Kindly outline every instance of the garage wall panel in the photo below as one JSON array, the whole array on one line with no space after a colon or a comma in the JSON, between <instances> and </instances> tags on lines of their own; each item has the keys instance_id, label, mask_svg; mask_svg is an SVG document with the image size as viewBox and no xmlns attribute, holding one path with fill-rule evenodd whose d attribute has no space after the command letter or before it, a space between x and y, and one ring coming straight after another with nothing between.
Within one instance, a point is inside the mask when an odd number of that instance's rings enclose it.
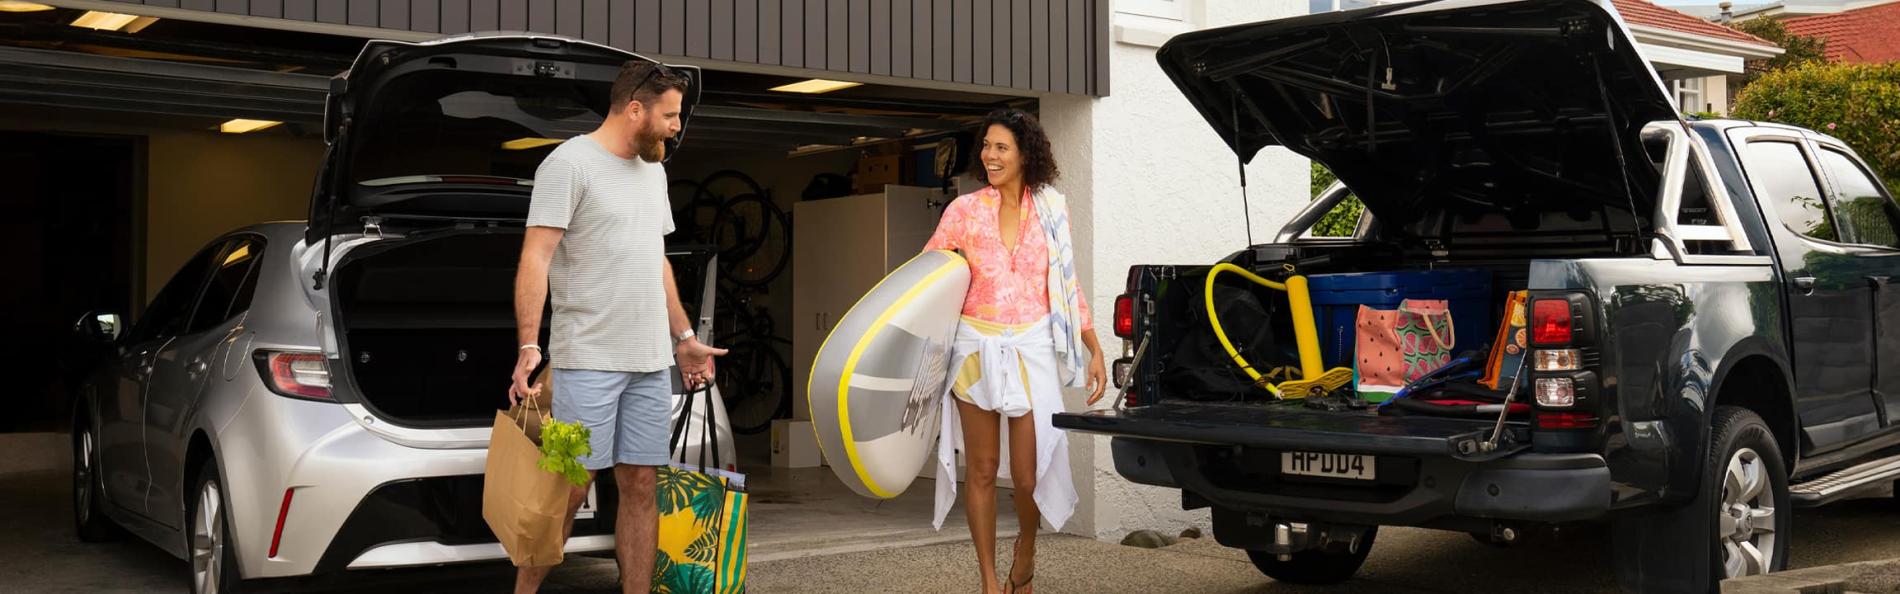
<instances>
[{"instance_id":1,"label":"garage wall panel","mask_svg":"<svg viewBox=\"0 0 1900 594\"><path fill-rule=\"evenodd\" d=\"M498 30L549 33L582 38L658 57L717 69L722 64L776 65L811 71L796 75L845 79L866 75L933 81L973 90L990 89L1023 94L1034 92L1105 95L1108 88L1107 31L1110 0L120 0L126 3L204 12L208 21L235 15L263 18L237 22L244 26L310 30L298 23L348 26L361 32L345 32L374 38L379 30L449 34Z\"/></svg>"}]
</instances>

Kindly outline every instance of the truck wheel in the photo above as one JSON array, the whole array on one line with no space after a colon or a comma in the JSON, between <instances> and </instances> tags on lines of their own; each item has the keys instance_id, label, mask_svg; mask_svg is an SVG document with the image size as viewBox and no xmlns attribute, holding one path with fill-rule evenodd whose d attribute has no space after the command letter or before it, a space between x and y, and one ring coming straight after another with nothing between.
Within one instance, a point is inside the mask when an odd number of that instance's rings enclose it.
<instances>
[{"instance_id":1,"label":"truck wheel","mask_svg":"<svg viewBox=\"0 0 1900 594\"><path fill-rule=\"evenodd\" d=\"M1373 527L1368 529L1356 552L1337 552L1315 549L1293 553L1288 561L1282 561L1273 553L1251 550L1247 551L1249 558L1262 573L1276 581L1297 584L1319 585L1340 583L1352 577L1364 562L1375 540L1377 528Z\"/></svg>"},{"instance_id":2,"label":"truck wheel","mask_svg":"<svg viewBox=\"0 0 1900 594\"><path fill-rule=\"evenodd\" d=\"M1785 567L1791 516L1786 468L1772 432L1754 412L1736 407L1717 407L1714 418L1709 462L1703 478L1713 504L1713 577L1718 580L1778 571Z\"/></svg>"}]
</instances>

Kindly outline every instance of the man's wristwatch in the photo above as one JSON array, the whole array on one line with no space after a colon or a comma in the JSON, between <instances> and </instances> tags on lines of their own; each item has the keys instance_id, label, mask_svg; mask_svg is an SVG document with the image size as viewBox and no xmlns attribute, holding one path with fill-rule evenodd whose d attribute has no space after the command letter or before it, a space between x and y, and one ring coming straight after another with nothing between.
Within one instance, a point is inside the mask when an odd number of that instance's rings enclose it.
<instances>
[{"instance_id":1,"label":"man's wristwatch","mask_svg":"<svg viewBox=\"0 0 1900 594\"><path fill-rule=\"evenodd\" d=\"M673 337L675 345L685 342L686 340L694 338L696 334L694 330L689 328L681 333Z\"/></svg>"}]
</instances>

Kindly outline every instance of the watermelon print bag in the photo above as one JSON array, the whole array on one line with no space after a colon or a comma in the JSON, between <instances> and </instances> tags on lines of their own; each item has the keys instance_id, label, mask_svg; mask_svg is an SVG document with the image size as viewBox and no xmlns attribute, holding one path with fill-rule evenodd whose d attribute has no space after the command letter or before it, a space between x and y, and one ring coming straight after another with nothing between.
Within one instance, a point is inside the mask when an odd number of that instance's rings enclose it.
<instances>
[{"instance_id":1,"label":"watermelon print bag","mask_svg":"<svg viewBox=\"0 0 1900 594\"><path fill-rule=\"evenodd\" d=\"M1355 360L1356 389L1362 398L1374 402L1382 402L1408 384L1449 363L1453 346L1454 326L1447 302L1443 300L1407 300L1396 310L1381 310L1361 305L1356 317Z\"/></svg>"}]
</instances>

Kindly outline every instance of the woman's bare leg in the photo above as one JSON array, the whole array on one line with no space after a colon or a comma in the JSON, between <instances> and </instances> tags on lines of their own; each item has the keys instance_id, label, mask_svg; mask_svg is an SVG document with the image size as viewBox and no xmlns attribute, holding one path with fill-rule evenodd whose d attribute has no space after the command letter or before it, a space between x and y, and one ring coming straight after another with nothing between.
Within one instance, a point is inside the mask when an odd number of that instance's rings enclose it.
<instances>
[{"instance_id":1,"label":"woman's bare leg","mask_svg":"<svg viewBox=\"0 0 1900 594\"><path fill-rule=\"evenodd\" d=\"M1000 583L995 571L996 515L995 493L997 473L1000 461L1000 425L998 413L984 410L959 399L957 403L964 443L963 448L967 461L967 472L965 484L966 515L979 562L983 591L987 593L1000 591Z\"/></svg>"},{"instance_id":2,"label":"woman's bare leg","mask_svg":"<svg viewBox=\"0 0 1900 594\"><path fill-rule=\"evenodd\" d=\"M1011 584L1021 584L1033 580L1035 569L1034 561L1036 538L1041 518L1034 494L1037 478L1037 447L1035 422L1033 412L1008 419L1013 500L1019 523L1019 534L1015 547L1015 552L1008 578ZM1032 584L1010 592L1032 592Z\"/></svg>"}]
</instances>

